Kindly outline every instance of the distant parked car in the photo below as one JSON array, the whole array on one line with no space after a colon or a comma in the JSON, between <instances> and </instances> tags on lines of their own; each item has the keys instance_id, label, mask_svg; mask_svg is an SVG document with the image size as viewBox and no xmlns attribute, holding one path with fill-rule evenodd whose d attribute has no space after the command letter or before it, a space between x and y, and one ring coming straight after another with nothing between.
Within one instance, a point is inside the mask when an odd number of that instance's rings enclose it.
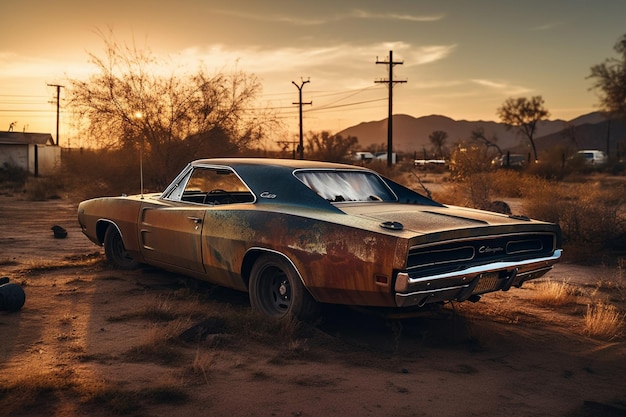
<instances>
[{"instance_id":1,"label":"distant parked car","mask_svg":"<svg viewBox=\"0 0 626 417\"><path fill-rule=\"evenodd\" d=\"M359 161L368 162L372 161L375 157L374 153L369 152L359 151L360 152L355 152L352 158L355 161Z\"/></svg>"},{"instance_id":2,"label":"distant parked car","mask_svg":"<svg viewBox=\"0 0 626 417\"><path fill-rule=\"evenodd\" d=\"M161 194L97 198L81 202L78 208L78 219L83 232L94 243L104 246L106 258L119 268L130 269L143 262L226 287L248 292L252 307L268 316L314 318L318 302L405 310L448 301L476 301L485 293L508 290L547 273L561 256L561 235L558 225L516 216L443 205L370 170L356 166L307 161L243 158L239 159L208 159L191 162Z\"/></svg>"},{"instance_id":3,"label":"distant parked car","mask_svg":"<svg viewBox=\"0 0 626 417\"><path fill-rule=\"evenodd\" d=\"M507 154L494 158L492 165L499 167L506 167L519 168L524 167L527 163L527 156L523 154Z\"/></svg>"},{"instance_id":4,"label":"distant parked car","mask_svg":"<svg viewBox=\"0 0 626 417\"><path fill-rule=\"evenodd\" d=\"M377 152L375 155L375 160L379 161L383 161L386 162L388 158L388 156L387 152ZM393 164L397 163L397 157L395 152L393 152L391 157L392 163Z\"/></svg>"},{"instance_id":5,"label":"distant parked car","mask_svg":"<svg viewBox=\"0 0 626 417\"><path fill-rule=\"evenodd\" d=\"M587 164L597 166L603 165L607 162L607 158L606 154L602 151L598 150L578 150L578 155L582 156Z\"/></svg>"},{"instance_id":6,"label":"distant parked car","mask_svg":"<svg viewBox=\"0 0 626 417\"><path fill-rule=\"evenodd\" d=\"M438 167L447 167L448 164L446 160L442 159L428 159L430 160L422 159L418 159L414 160L414 166L422 169Z\"/></svg>"}]
</instances>

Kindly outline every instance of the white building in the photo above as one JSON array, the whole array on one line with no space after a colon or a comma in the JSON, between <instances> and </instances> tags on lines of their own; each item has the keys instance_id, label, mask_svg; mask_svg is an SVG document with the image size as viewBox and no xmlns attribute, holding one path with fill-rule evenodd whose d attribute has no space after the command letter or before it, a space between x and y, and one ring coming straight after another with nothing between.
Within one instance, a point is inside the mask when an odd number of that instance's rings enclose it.
<instances>
[{"instance_id":1,"label":"white building","mask_svg":"<svg viewBox=\"0 0 626 417\"><path fill-rule=\"evenodd\" d=\"M14 167L22 169L35 176L48 175L52 173L60 166L61 156L61 150L59 146L55 146L51 134L37 133L5 132L0 132L0 169L6 169L10 167Z\"/></svg>"}]
</instances>

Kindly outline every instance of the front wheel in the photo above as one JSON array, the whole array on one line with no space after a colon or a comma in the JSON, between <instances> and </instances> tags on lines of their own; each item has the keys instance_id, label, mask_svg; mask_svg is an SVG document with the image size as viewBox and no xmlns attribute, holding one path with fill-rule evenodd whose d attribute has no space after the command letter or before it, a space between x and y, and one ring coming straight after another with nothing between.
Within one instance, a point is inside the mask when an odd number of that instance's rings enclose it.
<instances>
[{"instance_id":1,"label":"front wheel","mask_svg":"<svg viewBox=\"0 0 626 417\"><path fill-rule=\"evenodd\" d=\"M265 315L276 318L292 317L301 320L311 320L318 315L319 306L306 289L294 268L285 258L274 254L263 254L255 263L251 271L249 294L251 304L254 309Z\"/></svg>"},{"instance_id":2,"label":"front wheel","mask_svg":"<svg viewBox=\"0 0 626 417\"><path fill-rule=\"evenodd\" d=\"M119 231L114 225L110 225L107 229L105 234L104 243L105 254L109 262L119 269L130 270L138 267L139 263L132 258L126 249Z\"/></svg>"}]
</instances>

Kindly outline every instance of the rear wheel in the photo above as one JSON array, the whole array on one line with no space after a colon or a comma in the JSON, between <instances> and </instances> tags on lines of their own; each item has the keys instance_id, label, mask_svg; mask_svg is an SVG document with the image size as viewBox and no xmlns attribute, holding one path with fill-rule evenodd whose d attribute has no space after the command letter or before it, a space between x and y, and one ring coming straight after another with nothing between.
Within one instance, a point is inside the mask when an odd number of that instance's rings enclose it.
<instances>
[{"instance_id":1,"label":"rear wheel","mask_svg":"<svg viewBox=\"0 0 626 417\"><path fill-rule=\"evenodd\" d=\"M105 254L109 262L119 269L129 270L138 267L139 263L132 258L125 248L123 241L118 229L114 225L110 225L107 229L105 234L104 243Z\"/></svg>"},{"instance_id":2,"label":"rear wheel","mask_svg":"<svg viewBox=\"0 0 626 417\"><path fill-rule=\"evenodd\" d=\"M301 320L310 320L316 317L319 311L319 306L303 285L299 276L291 264L283 257L273 254L263 254L255 263L251 271L249 291L250 301L253 308L265 315L276 318L291 317Z\"/></svg>"}]
</instances>

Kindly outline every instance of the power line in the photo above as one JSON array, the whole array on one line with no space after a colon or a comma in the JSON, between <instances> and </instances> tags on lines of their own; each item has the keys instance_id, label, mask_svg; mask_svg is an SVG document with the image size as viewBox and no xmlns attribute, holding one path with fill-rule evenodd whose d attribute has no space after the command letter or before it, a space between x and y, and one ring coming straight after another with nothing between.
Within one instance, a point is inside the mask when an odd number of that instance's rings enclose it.
<instances>
[{"instance_id":1,"label":"power line","mask_svg":"<svg viewBox=\"0 0 626 417\"><path fill-rule=\"evenodd\" d=\"M20 97L39 98L47 98L47 96L35 95L26 95L8 94L0 94L0 97Z\"/></svg>"},{"instance_id":2,"label":"power line","mask_svg":"<svg viewBox=\"0 0 626 417\"><path fill-rule=\"evenodd\" d=\"M386 100L386 98L378 98L376 99L368 100L357 102L338 105L330 106L321 106L316 108L308 109L310 110L305 110L305 113L317 112L319 111L328 110L353 106L363 104L382 101Z\"/></svg>"},{"instance_id":3,"label":"power line","mask_svg":"<svg viewBox=\"0 0 626 417\"><path fill-rule=\"evenodd\" d=\"M0 109L0 112L7 112L26 113L50 113L53 111L49 110L27 109Z\"/></svg>"}]
</instances>

